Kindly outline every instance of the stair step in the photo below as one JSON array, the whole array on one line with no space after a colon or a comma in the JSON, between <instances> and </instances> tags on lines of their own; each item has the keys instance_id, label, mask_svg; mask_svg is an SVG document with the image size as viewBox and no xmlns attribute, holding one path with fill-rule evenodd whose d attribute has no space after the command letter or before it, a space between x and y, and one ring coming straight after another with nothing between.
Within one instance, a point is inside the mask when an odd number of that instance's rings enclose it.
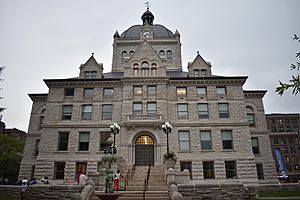
<instances>
[{"instance_id":1,"label":"stair step","mask_svg":"<svg viewBox=\"0 0 300 200\"><path fill-rule=\"evenodd\" d=\"M147 191L145 194L145 199L152 200L150 199L159 200L170 200L170 197L168 192L166 191ZM118 198L121 200L129 200L142 199L143 195L143 192L141 191L120 191L117 193L122 195ZM91 199L89 200L96 200L99 198L95 195L104 192L99 191L95 191L95 193Z\"/></svg>"}]
</instances>

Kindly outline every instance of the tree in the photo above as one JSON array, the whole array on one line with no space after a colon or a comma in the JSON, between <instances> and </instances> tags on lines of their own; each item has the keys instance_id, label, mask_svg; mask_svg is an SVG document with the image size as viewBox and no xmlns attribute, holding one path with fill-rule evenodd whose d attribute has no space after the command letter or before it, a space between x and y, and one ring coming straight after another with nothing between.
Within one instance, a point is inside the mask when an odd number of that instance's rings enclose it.
<instances>
[{"instance_id":1,"label":"tree","mask_svg":"<svg viewBox=\"0 0 300 200\"><path fill-rule=\"evenodd\" d=\"M299 73L297 75L293 75L291 80L287 81L290 83L284 83L280 81L279 80L280 87L279 85L276 89L276 92L280 95L281 95L286 91L291 88L292 88L292 94L293 94L297 95L300 91L300 77ZM290 70L296 70L299 72L300 66L300 62L296 62L296 64L291 64L290 68L292 69ZM294 36L293 40L300 42L300 39L295 33ZM300 58L300 51L296 53L296 58Z\"/></svg>"},{"instance_id":2,"label":"tree","mask_svg":"<svg viewBox=\"0 0 300 200\"><path fill-rule=\"evenodd\" d=\"M21 141L18 137L11 136L4 134L0 134L0 175L2 178L2 182L7 178L10 182L12 181L16 181L17 179L16 174L17 176L18 172L22 156L23 145Z\"/></svg>"},{"instance_id":3,"label":"tree","mask_svg":"<svg viewBox=\"0 0 300 200\"><path fill-rule=\"evenodd\" d=\"M283 95L284 92L291 88L292 90L292 94L293 94L297 95L300 91L300 76L299 72L300 66L300 62L297 62L296 60L296 64L291 64L290 68L292 69L290 70L295 70L299 73L297 74L292 76L292 79L289 80L288 83L284 83L280 81L279 82L280 85L276 88L276 92L280 95ZM295 33L294 36L293 40L295 40L298 42L300 42L300 39ZM296 53L296 58L300 59L300 51Z\"/></svg>"}]
</instances>

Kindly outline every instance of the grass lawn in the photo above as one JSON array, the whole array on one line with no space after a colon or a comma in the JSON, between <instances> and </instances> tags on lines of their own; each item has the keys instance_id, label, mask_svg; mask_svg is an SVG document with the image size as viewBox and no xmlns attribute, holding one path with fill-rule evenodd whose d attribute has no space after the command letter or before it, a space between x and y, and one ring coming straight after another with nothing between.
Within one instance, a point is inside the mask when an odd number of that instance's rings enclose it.
<instances>
[{"instance_id":1,"label":"grass lawn","mask_svg":"<svg viewBox=\"0 0 300 200\"><path fill-rule=\"evenodd\" d=\"M5 196L0 196L0 200L19 200L19 197L15 197Z\"/></svg>"},{"instance_id":2,"label":"grass lawn","mask_svg":"<svg viewBox=\"0 0 300 200\"><path fill-rule=\"evenodd\" d=\"M280 191L264 192L259 192L259 197L300 197L300 190L293 190L291 191Z\"/></svg>"}]
</instances>

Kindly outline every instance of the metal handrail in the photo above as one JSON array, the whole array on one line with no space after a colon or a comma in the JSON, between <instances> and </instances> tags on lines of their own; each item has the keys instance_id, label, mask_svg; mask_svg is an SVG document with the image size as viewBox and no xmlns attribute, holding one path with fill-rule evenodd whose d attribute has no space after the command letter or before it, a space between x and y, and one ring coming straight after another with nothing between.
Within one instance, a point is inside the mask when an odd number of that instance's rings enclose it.
<instances>
[{"instance_id":1,"label":"metal handrail","mask_svg":"<svg viewBox=\"0 0 300 200\"><path fill-rule=\"evenodd\" d=\"M150 163L149 165L146 178L144 180L143 197L143 200L145 200L146 191L148 191L148 186L150 173L151 167L150 169L151 165Z\"/></svg>"}]
</instances>

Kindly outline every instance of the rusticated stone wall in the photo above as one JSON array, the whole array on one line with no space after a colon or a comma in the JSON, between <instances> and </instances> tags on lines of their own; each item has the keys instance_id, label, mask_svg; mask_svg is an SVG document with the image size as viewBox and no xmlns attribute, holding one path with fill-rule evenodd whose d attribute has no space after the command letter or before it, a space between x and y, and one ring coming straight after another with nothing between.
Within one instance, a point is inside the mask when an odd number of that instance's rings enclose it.
<instances>
[{"instance_id":1,"label":"rusticated stone wall","mask_svg":"<svg viewBox=\"0 0 300 200\"><path fill-rule=\"evenodd\" d=\"M71 195L74 193L79 193L83 190L83 186L77 185L32 185L27 191L24 196L26 200L42 200L40 199L47 200L71 200ZM20 196L20 186L0 186L0 196Z\"/></svg>"},{"instance_id":2,"label":"rusticated stone wall","mask_svg":"<svg viewBox=\"0 0 300 200\"><path fill-rule=\"evenodd\" d=\"M220 184L181 184L177 185L178 187L178 192L182 194L184 200L222 200L227 199L242 200L247 199L252 200L259 199L258 196L258 188L253 186L249 187L251 186L246 187L242 184L226 184L222 183Z\"/></svg>"}]
</instances>

